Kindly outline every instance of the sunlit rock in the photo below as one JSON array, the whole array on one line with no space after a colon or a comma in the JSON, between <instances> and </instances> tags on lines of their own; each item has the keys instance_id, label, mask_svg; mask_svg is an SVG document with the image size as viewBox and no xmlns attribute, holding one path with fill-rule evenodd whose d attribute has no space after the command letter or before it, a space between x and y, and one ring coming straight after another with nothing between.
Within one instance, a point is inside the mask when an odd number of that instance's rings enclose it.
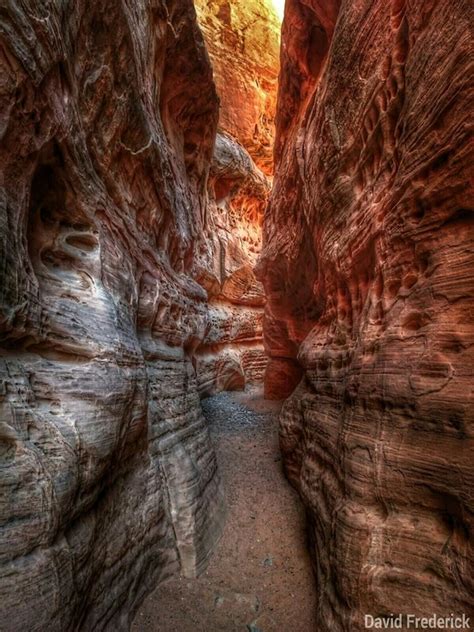
<instances>
[{"instance_id":1,"label":"sunlit rock","mask_svg":"<svg viewBox=\"0 0 474 632\"><path fill-rule=\"evenodd\" d=\"M222 129L231 134L247 149L258 166L269 175L272 171L273 143L279 57L280 23L272 0L196 0L196 8L213 66L214 75L221 103L219 124Z\"/></svg>"}]
</instances>

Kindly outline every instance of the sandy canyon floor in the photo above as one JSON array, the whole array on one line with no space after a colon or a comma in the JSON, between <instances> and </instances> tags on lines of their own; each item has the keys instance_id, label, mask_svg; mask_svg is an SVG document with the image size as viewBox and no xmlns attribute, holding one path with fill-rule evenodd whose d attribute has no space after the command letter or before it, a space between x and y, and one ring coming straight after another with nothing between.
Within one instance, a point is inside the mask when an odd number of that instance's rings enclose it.
<instances>
[{"instance_id":1,"label":"sandy canyon floor","mask_svg":"<svg viewBox=\"0 0 474 632\"><path fill-rule=\"evenodd\" d=\"M243 393L222 393L203 402L204 413L209 423L225 487L228 512L224 534L206 572L198 580L174 579L161 586L147 598L137 614L132 628L133 632L279 632L283 630L314 631L315 590L310 561L307 551L303 509L296 494L283 476L278 443L278 404L264 401L261 390L254 389Z\"/></svg>"}]
</instances>

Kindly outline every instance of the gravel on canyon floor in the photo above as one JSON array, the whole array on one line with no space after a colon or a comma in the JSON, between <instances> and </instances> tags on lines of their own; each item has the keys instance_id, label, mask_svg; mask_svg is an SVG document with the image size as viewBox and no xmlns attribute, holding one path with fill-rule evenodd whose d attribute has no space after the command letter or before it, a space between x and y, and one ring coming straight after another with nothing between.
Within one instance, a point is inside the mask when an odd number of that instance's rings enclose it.
<instances>
[{"instance_id":1,"label":"gravel on canyon floor","mask_svg":"<svg viewBox=\"0 0 474 632\"><path fill-rule=\"evenodd\" d=\"M223 393L203 401L204 413L209 423L224 484L227 506L227 520L223 536L207 569L198 579L175 578L161 585L145 601L137 613L132 628L133 632L300 632L315 632L315 587L306 542L304 511L296 494L284 477L278 446L278 403L264 401L261 390L254 389L245 392Z\"/></svg>"}]
</instances>

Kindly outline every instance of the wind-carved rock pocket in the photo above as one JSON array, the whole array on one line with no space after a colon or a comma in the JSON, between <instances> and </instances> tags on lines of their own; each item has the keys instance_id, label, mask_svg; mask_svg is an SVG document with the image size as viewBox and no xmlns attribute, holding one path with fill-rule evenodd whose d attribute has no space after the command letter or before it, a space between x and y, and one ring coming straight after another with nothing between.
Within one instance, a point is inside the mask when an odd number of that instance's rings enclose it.
<instances>
[{"instance_id":1,"label":"wind-carved rock pocket","mask_svg":"<svg viewBox=\"0 0 474 632\"><path fill-rule=\"evenodd\" d=\"M28 227L28 246L31 263L42 292L49 292L54 288L61 298L79 302L86 301L95 291L95 280L99 275L99 248L98 231L81 209L66 177L64 161L58 146L53 144L44 151L32 181Z\"/></svg>"}]
</instances>

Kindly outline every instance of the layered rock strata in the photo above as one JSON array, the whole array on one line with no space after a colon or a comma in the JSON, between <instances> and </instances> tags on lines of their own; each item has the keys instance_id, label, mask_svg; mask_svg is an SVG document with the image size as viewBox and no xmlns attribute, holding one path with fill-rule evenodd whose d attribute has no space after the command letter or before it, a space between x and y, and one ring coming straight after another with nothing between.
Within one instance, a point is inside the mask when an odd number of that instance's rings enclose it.
<instances>
[{"instance_id":1,"label":"layered rock strata","mask_svg":"<svg viewBox=\"0 0 474 632\"><path fill-rule=\"evenodd\" d=\"M281 444L287 473L306 503L319 595L316 628L323 632L364 630L364 615L473 613L474 446L473 441L473 311L474 221L469 169L473 162L468 136L472 97L468 84L473 5L465 0L327 2L288 0L283 33L283 55L277 121L276 178L264 231L264 254L259 270L268 294L265 335L271 359L266 378L267 394L281 398L299 385L285 404L281 418Z\"/></svg>"},{"instance_id":2,"label":"layered rock strata","mask_svg":"<svg viewBox=\"0 0 474 632\"><path fill-rule=\"evenodd\" d=\"M218 119L218 100L205 47L191 0L51 3L9 1L0 8L0 373L0 603L2 631L126 630L137 604L160 580L180 569L191 576L202 570L222 527L222 500L215 458L201 410L193 354L208 332L208 293L199 282L202 243L209 228L207 187ZM237 279L228 292L238 292Z\"/></svg>"}]
</instances>

